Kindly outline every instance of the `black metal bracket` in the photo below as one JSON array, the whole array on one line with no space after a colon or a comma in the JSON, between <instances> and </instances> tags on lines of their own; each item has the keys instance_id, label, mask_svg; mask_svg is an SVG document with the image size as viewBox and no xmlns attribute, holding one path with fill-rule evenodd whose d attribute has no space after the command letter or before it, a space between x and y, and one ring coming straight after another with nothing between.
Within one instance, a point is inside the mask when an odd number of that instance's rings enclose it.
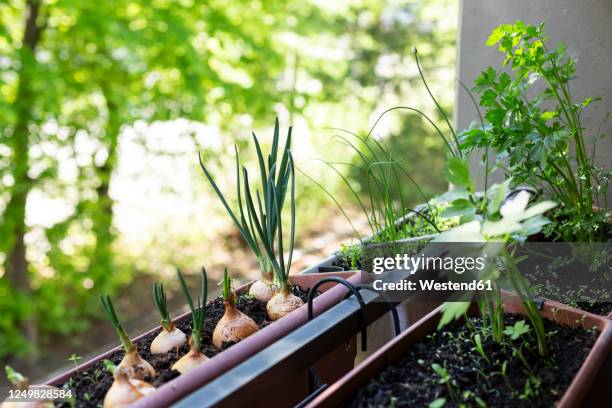
<instances>
[{"instance_id":1,"label":"black metal bracket","mask_svg":"<svg viewBox=\"0 0 612 408\"><path fill-rule=\"evenodd\" d=\"M321 285L330 282L335 282L344 285L350 291L343 297L347 299L354 295L359 302L361 315L360 314L361 333L362 339L361 343L362 347L362 351L367 351L367 329L365 321L365 306L360 290L366 290L377 293L370 285L366 284L353 285L344 279L337 277L330 277L319 280L308 292L308 322L314 318L313 305L314 294ZM307 405L309 402L326 389L328 385L322 382L316 371L313 367L309 367L309 395L294 407L299 408ZM393 319L395 334L397 337L401 332L399 318L396 307L396 303L392 302L386 294L382 293Z\"/></svg>"},{"instance_id":2,"label":"black metal bracket","mask_svg":"<svg viewBox=\"0 0 612 408\"><path fill-rule=\"evenodd\" d=\"M396 307L398 303L391 301L387 293L385 292L380 292L376 290L369 284L362 283L355 287L359 290L363 289L376 293L384 298L390 312L391 312L394 325L395 335L397 336L401 334L401 330L400 326L398 313ZM349 293L343 298L345 299L349 298L353 293Z\"/></svg>"},{"instance_id":3,"label":"black metal bracket","mask_svg":"<svg viewBox=\"0 0 612 408\"><path fill-rule=\"evenodd\" d=\"M354 294L359 303L360 309L360 320L362 344L362 351L367 351L367 329L365 321L365 305L362 297L357 288L343 278L335 277L328 277L320 280L309 289L307 303L308 301L308 321L310 321L314 318L313 305L313 300L318 288L326 283L335 282L343 285L350 291L349 296Z\"/></svg>"}]
</instances>

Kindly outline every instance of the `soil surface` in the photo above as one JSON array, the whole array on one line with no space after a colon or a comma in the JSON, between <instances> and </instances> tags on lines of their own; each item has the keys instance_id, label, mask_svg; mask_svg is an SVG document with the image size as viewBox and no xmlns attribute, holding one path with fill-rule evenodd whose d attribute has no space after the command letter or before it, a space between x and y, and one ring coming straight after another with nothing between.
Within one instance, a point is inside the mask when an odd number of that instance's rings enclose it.
<instances>
[{"instance_id":1,"label":"soil surface","mask_svg":"<svg viewBox=\"0 0 612 408\"><path fill-rule=\"evenodd\" d=\"M549 339L550 355L544 359L539 356L532 330L513 341L508 335L505 346L494 342L489 335L481 341L486 359L476 349L471 329L464 322L456 322L413 345L399 363L388 366L365 385L359 388L347 407L425 407L436 401L439 407L476 406L503 407L551 407L561 398L592 347L598 335L597 331L566 327L544 320ZM506 328L527 317L519 315L505 315ZM479 317L468 320L477 329L483 325ZM513 356L513 348L520 351L525 361ZM448 375L446 381L439 372L440 366ZM434 370L433 364L439 364L438 371Z\"/></svg>"},{"instance_id":2,"label":"soil surface","mask_svg":"<svg viewBox=\"0 0 612 408\"><path fill-rule=\"evenodd\" d=\"M106 393L112 384L113 380L112 374L104 368L102 361L96 363L87 370L76 375L68 382L58 386L70 388L76 397L76 407L101 407ZM158 373L155 379L145 379L157 388L180 375L177 371L171 369L172 365L190 349L186 343L178 352L171 352L159 355L150 354L150 344L160 331L156 331L135 342L142 358L149 362ZM203 327L201 331L204 354L210 358L221 352L212 343L212 334L217 323L224 314L223 299L218 297L207 304ZM253 319L261 329L271 323L267 316L265 303L249 297L241 295L237 297L236 305L238 309ZM181 321L175 322L176 327L183 331L188 337L191 333L192 327L191 315ZM118 365L125 354L123 350L118 350L107 359ZM306 302L307 298L307 291L302 290L299 286L293 286L293 293ZM69 408L71 405L65 402L57 402L56 406ZM234 344L224 344L223 349L227 349Z\"/></svg>"},{"instance_id":3,"label":"soil surface","mask_svg":"<svg viewBox=\"0 0 612 408\"><path fill-rule=\"evenodd\" d=\"M598 315L607 316L612 310L612 303L608 302L596 302L592 303L588 302L577 302L576 308Z\"/></svg>"}]
</instances>

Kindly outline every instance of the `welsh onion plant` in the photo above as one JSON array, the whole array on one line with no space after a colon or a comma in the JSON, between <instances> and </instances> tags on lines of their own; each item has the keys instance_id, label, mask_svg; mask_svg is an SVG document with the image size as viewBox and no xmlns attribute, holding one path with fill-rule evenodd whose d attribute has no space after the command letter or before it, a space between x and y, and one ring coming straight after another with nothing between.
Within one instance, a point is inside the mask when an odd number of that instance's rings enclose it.
<instances>
[{"instance_id":1,"label":"welsh onion plant","mask_svg":"<svg viewBox=\"0 0 612 408\"><path fill-rule=\"evenodd\" d=\"M279 179L285 181L279 185L275 182L273 177L269 177L261 195L258 190L254 196L250 191L248 170L243 167L243 171L245 191L245 199L250 219L253 223L258 237L271 263L279 289L266 304L268 316L271 320L276 320L282 317L301 306L303 302L298 296L293 295L289 275L292 262L295 238L295 168L293 158L290 151L286 150L283 155L288 159L282 161L279 170ZM286 194L290 186L290 224L289 245L287 257L285 257L283 239L282 210ZM275 174L276 168L274 164L270 170L270 174ZM274 224L270 221L273 216L275 220ZM260 195L264 196L263 203Z\"/></svg>"},{"instance_id":2,"label":"welsh onion plant","mask_svg":"<svg viewBox=\"0 0 612 408\"><path fill-rule=\"evenodd\" d=\"M209 360L202 352L202 345L201 332L203 325L205 314L205 310L207 298L207 278L205 268L203 267L200 274L201 280L200 292L197 299L197 303L194 303L187 286L183 274L178 268L177 273L181 288L187 300L192 316L192 332L189 341L190 350L173 365L171 369L176 370L182 374L192 370L198 366Z\"/></svg>"},{"instance_id":3,"label":"welsh onion plant","mask_svg":"<svg viewBox=\"0 0 612 408\"><path fill-rule=\"evenodd\" d=\"M120 340L126 354L120 363L118 367L125 369L126 373L130 378L141 379L148 377L152 378L156 376L156 372L152 366L147 361L142 358L138 352L137 346L132 342L119 321L111 299L109 295L102 295L101 300L102 308L113 326Z\"/></svg>"},{"instance_id":4,"label":"welsh onion plant","mask_svg":"<svg viewBox=\"0 0 612 408\"><path fill-rule=\"evenodd\" d=\"M152 342L150 348L151 354L163 354L173 349L177 349L183 345L187 340L186 336L181 330L176 327L170 318L168 310L165 290L162 283L154 283L153 288L153 297L154 303L161 316L162 331L158 334Z\"/></svg>"},{"instance_id":5,"label":"welsh onion plant","mask_svg":"<svg viewBox=\"0 0 612 408\"><path fill-rule=\"evenodd\" d=\"M271 149L266 160L262 151L258 137L252 133L258 161L262 195L257 194L257 202L261 212L250 213L245 195L249 189L247 178L241 178L242 167L240 161L237 147L235 145L236 196L238 207L238 212L233 210L208 169L199 154L200 166L228 214L259 262L261 275L260 279L253 283L248 292L259 300L266 302L270 299L275 291L273 283L274 273L274 263L265 249L259 233L256 229L257 223L266 230L265 237L273 242L276 232L280 217L272 213L272 197L271 184L278 193L278 205L282 209L287 189L289 173L288 168L289 162L288 153L291 145L292 127L288 129L283 152L279 157L279 144L280 134L278 117L275 122Z\"/></svg>"}]
</instances>

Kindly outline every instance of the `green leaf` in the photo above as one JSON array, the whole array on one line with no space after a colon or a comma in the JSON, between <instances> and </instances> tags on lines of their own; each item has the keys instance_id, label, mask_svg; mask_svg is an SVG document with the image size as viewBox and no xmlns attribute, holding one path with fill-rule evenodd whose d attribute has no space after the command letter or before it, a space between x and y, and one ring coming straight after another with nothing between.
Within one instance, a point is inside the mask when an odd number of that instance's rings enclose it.
<instances>
[{"instance_id":1,"label":"green leaf","mask_svg":"<svg viewBox=\"0 0 612 408\"><path fill-rule=\"evenodd\" d=\"M504 334L508 335L513 340L517 339L530 331L530 327L524 320L520 320L522 321L516 322L513 326L509 326L504 329Z\"/></svg>"},{"instance_id":2,"label":"green leaf","mask_svg":"<svg viewBox=\"0 0 612 408\"><path fill-rule=\"evenodd\" d=\"M448 217L461 216L466 215L475 214L476 209L472 202L464 198L460 198L453 201L450 206L445 209L440 215L443 217Z\"/></svg>"},{"instance_id":3,"label":"green leaf","mask_svg":"<svg viewBox=\"0 0 612 408\"><path fill-rule=\"evenodd\" d=\"M489 202L487 206L487 210L491 216L498 213L501 205L505 197L512 179L510 178L500 184L496 184L492 185L487 193L488 199L489 197Z\"/></svg>"},{"instance_id":4,"label":"green leaf","mask_svg":"<svg viewBox=\"0 0 612 408\"><path fill-rule=\"evenodd\" d=\"M439 408L443 407L446 403L446 399L444 398L439 398L433 401L428 404L428 408Z\"/></svg>"},{"instance_id":5,"label":"green leaf","mask_svg":"<svg viewBox=\"0 0 612 408\"><path fill-rule=\"evenodd\" d=\"M489 36L485 44L488 46L492 46L496 44L504 37L505 33L504 26L502 25L494 29Z\"/></svg>"},{"instance_id":6,"label":"green leaf","mask_svg":"<svg viewBox=\"0 0 612 408\"><path fill-rule=\"evenodd\" d=\"M457 186L464 187L470 191L470 183L469 166L467 160L459 157L450 157L448 160L445 176L448 182L452 184Z\"/></svg>"},{"instance_id":7,"label":"green leaf","mask_svg":"<svg viewBox=\"0 0 612 408\"><path fill-rule=\"evenodd\" d=\"M438 324L438 329L443 327L455 320L461 317L466 313L469 308L471 304L470 302L445 302L442 306L442 316Z\"/></svg>"}]
</instances>

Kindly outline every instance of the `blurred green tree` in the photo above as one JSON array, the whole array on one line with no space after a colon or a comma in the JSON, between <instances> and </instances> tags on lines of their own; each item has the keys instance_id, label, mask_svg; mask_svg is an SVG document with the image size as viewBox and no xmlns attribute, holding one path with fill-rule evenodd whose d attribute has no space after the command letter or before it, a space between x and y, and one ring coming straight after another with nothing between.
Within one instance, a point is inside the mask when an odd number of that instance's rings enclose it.
<instances>
[{"instance_id":1,"label":"blurred green tree","mask_svg":"<svg viewBox=\"0 0 612 408\"><path fill-rule=\"evenodd\" d=\"M313 107L331 106L351 113L362 126L362 113L391 104L390 92L400 99L411 92L414 73L405 73L412 46L421 42L429 45L422 54L424 67L448 66L453 59L439 59L442 50L453 50L452 28L440 35L417 2L409 0L385 4L365 0L324 7L316 1L239 0L235 1L153 0L6 0L0 4L0 226L0 357L26 352L28 343L36 346L39 334L68 333L86 327L89 314L97 313L97 297L89 290L108 291L129 278L130 268L116 260L113 244L117 234L113 226L113 199L109 192L117 161L121 132L140 121L148 123L179 118L211 122L228 131L235 129L234 117L248 114L254 126L270 123L280 105L293 115L313 116ZM29 226L26 209L29 195L38 190L67 200L72 207L66 217L40 229ZM66 183L57 176L66 161L78 163L74 182ZM35 270L30 263L29 246L43 254ZM310 52L322 43L327 52ZM317 86L299 87L298 79ZM351 109L360 104L359 113Z\"/></svg>"}]
</instances>

